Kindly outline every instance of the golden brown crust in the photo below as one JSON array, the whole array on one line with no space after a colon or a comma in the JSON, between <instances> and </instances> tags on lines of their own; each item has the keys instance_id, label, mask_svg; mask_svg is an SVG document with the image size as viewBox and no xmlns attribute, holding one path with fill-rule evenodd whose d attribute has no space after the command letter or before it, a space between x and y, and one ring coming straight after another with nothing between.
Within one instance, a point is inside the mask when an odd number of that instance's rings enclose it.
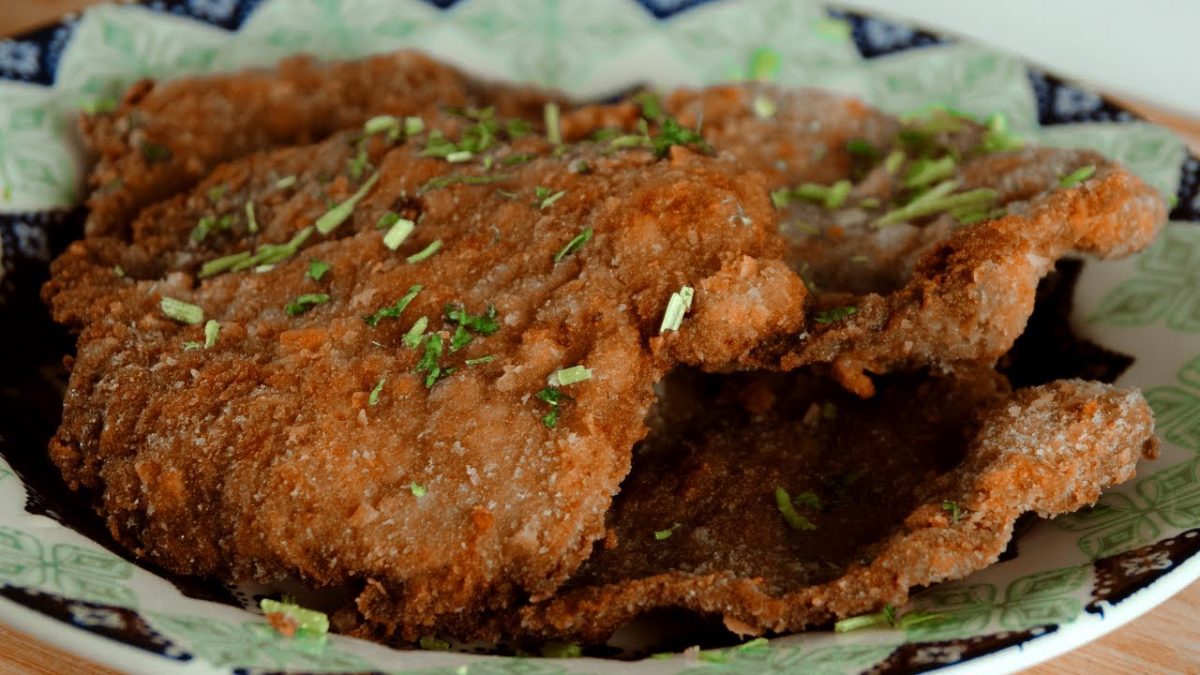
<instances>
[{"instance_id":1,"label":"golden brown crust","mask_svg":"<svg viewBox=\"0 0 1200 675\"><path fill-rule=\"evenodd\" d=\"M987 393L986 378L932 394L909 391L917 416L936 414L921 405L980 405L979 431L970 434L965 456L957 467L915 486L913 502L893 531L874 542L854 528L854 516L820 513L813 532L787 531L778 514L764 513L770 498L746 493L735 472L757 476L764 484L750 492L770 492L776 467L747 451L735 471L713 471L731 478L721 484L724 506L718 512L695 503L687 490L675 487L670 476L638 484L635 465L633 496L621 495L615 507L618 549L597 551L581 571L582 578L551 600L523 607L510 630L539 637L602 641L627 621L655 608L678 607L719 617L743 634L792 631L906 602L910 589L961 577L995 562L1011 536L1016 518L1030 510L1048 518L1095 502L1102 489L1129 479L1139 458L1156 454L1151 411L1139 393L1090 382L1062 381L1008 395ZM698 469L738 447L760 447L772 437L800 437L797 424L778 432L762 426L778 422L768 417L759 425L724 432L729 435L676 468L690 481L708 472ZM852 546L849 553L780 552L778 534L795 539L833 536L825 546ZM902 470L884 496L859 494L880 521L888 521L891 498L907 489ZM695 544L702 532L715 564L690 562L685 549ZM898 447L879 448L881 459L892 451L906 452L925 441L907 439L913 425L893 436ZM649 542L647 531L673 518L683 523L668 539ZM722 513L738 514L744 524L730 533ZM819 567L822 559L846 565L831 577ZM864 434L874 433L870 419L855 418ZM952 501L962 510L957 522L943 504ZM926 434L955 417L927 421ZM721 572L722 561L735 569ZM842 447L831 452L856 452Z\"/></svg>"}]
</instances>

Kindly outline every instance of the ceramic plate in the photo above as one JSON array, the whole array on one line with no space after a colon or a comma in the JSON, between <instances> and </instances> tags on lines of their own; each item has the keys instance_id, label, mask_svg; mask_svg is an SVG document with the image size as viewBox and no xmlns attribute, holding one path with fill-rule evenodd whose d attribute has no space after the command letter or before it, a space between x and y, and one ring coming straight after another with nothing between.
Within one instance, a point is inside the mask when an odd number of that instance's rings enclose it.
<instances>
[{"instance_id":1,"label":"ceramic plate","mask_svg":"<svg viewBox=\"0 0 1200 675\"><path fill-rule=\"evenodd\" d=\"M0 41L0 354L0 619L49 642L118 668L148 672L363 671L446 673L686 672L914 672L943 667L1010 672L1075 647L1135 618L1200 576L1200 306L1200 230L1199 165L1177 138L1101 98L995 51L864 16L829 11L816 3L797 0L726 1L462 0L157 0L144 5L104 6L17 39ZM1085 263L1075 293L1072 320L1082 335L1135 358L1118 382L1143 387L1156 412L1163 455L1140 466L1136 480L1108 493L1089 511L1038 524L1021 536L1008 559L960 582L939 585L914 596L911 607L939 612L942 619L901 630L803 634L748 648L630 662L590 658L547 660L422 651L403 652L335 635L323 644L279 637L253 608L256 589L173 580L122 555L78 497L68 494L45 457L45 441L56 426L64 375L59 364L71 341L51 326L35 295L50 256L77 234L84 159L72 130L77 109L144 76L167 77L270 64L295 51L342 59L414 46L477 73L557 87L582 97L602 97L633 84L696 85L754 77L794 86L820 86L850 93L893 113L909 113L937 103L980 116L1003 111L1015 132L1044 145L1094 148L1120 161L1174 200L1171 225L1149 252L1120 262Z\"/></svg>"}]
</instances>

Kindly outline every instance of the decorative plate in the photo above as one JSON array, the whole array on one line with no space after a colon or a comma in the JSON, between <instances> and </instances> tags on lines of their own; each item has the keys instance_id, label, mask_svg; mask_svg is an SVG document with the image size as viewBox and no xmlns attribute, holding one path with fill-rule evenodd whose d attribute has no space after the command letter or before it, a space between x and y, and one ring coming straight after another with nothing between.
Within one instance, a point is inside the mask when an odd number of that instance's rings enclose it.
<instances>
[{"instance_id":1,"label":"decorative plate","mask_svg":"<svg viewBox=\"0 0 1200 675\"><path fill-rule=\"evenodd\" d=\"M942 666L1010 672L1073 648L1135 618L1200 576L1200 306L1200 227L1184 221L1200 221L1200 165L1176 137L1097 96L995 51L864 16L830 11L811 1L625 0L428 0L155 0L144 5L103 6L16 39L0 41L0 348L0 582L0 620L49 642L118 668L144 672L373 671L438 673L695 672L918 672ZM1003 111L1014 131L1039 144L1096 149L1120 161L1175 200L1172 223L1152 249L1130 260L1085 264L1074 297L1073 323L1084 336L1136 358L1119 382L1143 387L1157 414L1163 456L1140 466L1137 479L1105 495L1094 509L1036 525L1019 539L1014 556L960 582L938 585L914 597L912 607L940 612L945 619L900 630L804 634L773 640L766 645L630 663L597 658L529 659L424 651L404 652L334 635L323 643L279 637L253 608L253 587L228 588L170 578L131 559L112 543L84 501L67 492L44 454L45 442L57 424L64 375L58 364L72 342L51 324L36 295L50 257L77 234L84 159L72 130L79 107L147 75L161 78L269 64L301 50L326 58L349 58L405 47L416 47L480 74L558 87L581 97L600 97L636 83L698 85L749 77L842 90L896 114L938 103L980 116Z\"/></svg>"}]
</instances>

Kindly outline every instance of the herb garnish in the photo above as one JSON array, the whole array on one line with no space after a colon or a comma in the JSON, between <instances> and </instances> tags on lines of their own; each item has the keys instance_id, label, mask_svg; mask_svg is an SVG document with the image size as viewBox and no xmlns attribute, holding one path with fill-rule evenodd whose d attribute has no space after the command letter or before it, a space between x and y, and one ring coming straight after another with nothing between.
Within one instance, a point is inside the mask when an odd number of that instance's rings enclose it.
<instances>
[{"instance_id":1,"label":"herb garnish","mask_svg":"<svg viewBox=\"0 0 1200 675\"><path fill-rule=\"evenodd\" d=\"M390 228L383 237L383 244L390 250L395 251L400 247L415 228L415 223L407 219L397 217L394 223L391 224Z\"/></svg>"},{"instance_id":2,"label":"herb garnish","mask_svg":"<svg viewBox=\"0 0 1200 675\"><path fill-rule=\"evenodd\" d=\"M551 374L548 379L551 386L566 386L588 380L592 377L592 371L581 364L567 368L558 370Z\"/></svg>"},{"instance_id":3,"label":"herb garnish","mask_svg":"<svg viewBox=\"0 0 1200 675\"><path fill-rule=\"evenodd\" d=\"M563 258L576 252L586 244L593 237L593 228L587 227L578 235L569 242L553 257L553 261L556 263L562 260Z\"/></svg>"},{"instance_id":4,"label":"herb garnish","mask_svg":"<svg viewBox=\"0 0 1200 675\"><path fill-rule=\"evenodd\" d=\"M126 274L123 268L119 265L115 265L112 269L114 275L118 278L125 278Z\"/></svg>"},{"instance_id":5,"label":"herb garnish","mask_svg":"<svg viewBox=\"0 0 1200 675\"><path fill-rule=\"evenodd\" d=\"M392 305L383 308L370 315L363 316L364 321L371 327L375 327L385 318L398 318L412 301L423 290L423 285L412 285L404 295Z\"/></svg>"},{"instance_id":6,"label":"herb garnish","mask_svg":"<svg viewBox=\"0 0 1200 675\"><path fill-rule=\"evenodd\" d=\"M685 285L678 292L673 292L666 307L660 327L660 334L670 331L678 331L684 316L691 306L695 289Z\"/></svg>"},{"instance_id":7,"label":"herb garnish","mask_svg":"<svg viewBox=\"0 0 1200 675\"><path fill-rule=\"evenodd\" d=\"M407 257L406 260L409 264L420 262L430 257L437 252L441 248L443 243L441 239L437 239L429 244L422 250Z\"/></svg>"},{"instance_id":8,"label":"herb garnish","mask_svg":"<svg viewBox=\"0 0 1200 675\"><path fill-rule=\"evenodd\" d=\"M634 95L631 99L633 103L639 104L641 116L647 120L656 122L662 119L666 114L660 96L656 93L652 91L645 91Z\"/></svg>"},{"instance_id":9,"label":"herb garnish","mask_svg":"<svg viewBox=\"0 0 1200 675\"><path fill-rule=\"evenodd\" d=\"M457 325L456 329L451 339L450 351L454 352L468 345L473 339L475 335L488 336L493 334L499 330L499 324L495 307L489 304L483 313L478 315L473 315L466 311L461 305L447 304L444 309L447 321Z\"/></svg>"},{"instance_id":10,"label":"herb garnish","mask_svg":"<svg viewBox=\"0 0 1200 675\"><path fill-rule=\"evenodd\" d=\"M671 537L675 529L679 528L681 523L675 523L669 528L662 530L658 530L654 532L654 537L656 541L660 541L665 540Z\"/></svg>"},{"instance_id":11,"label":"herb garnish","mask_svg":"<svg viewBox=\"0 0 1200 675\"><path fill-rule=\"evenodd\" d=\"M905 187L914 188L925 186L953 175L956 165L954 157L948 155L935 160L927 159L918 159L911 165L903 183Z\"/></svg>"},{"instance_id":12,"label":"herb garnish","mask_svg":"<svg viewBox=\"0 0 1200 675\"><path fill-rule=\"evenodd\" d=\"M245 211L247 218L247 228L250 233L257 233L258 229L258 224L256 218L254 206L253 202L248 201L245 205Z\"/></svg>"},{"instance_id":13,"label":"herb garnish","mask_svg":"<svg viewBox=\"0 0 1200 675\"><path fill-rule=\"evenodd\" d=\"M378 403L379 396L386 382L387 378L382 376L370 392L368 398L368 405L372 407L376 406Z\"/></svg>"},{"instance_id":14,"label":"herb garnish","mask_svg":"<svg viewBox=\"0 0 1200 675\"><path fill-rule=\"evenodd\" d=\"M197 325L203 321L204 315L202 308L196 305L165 296L160 299L160 306L161 310L165 316L178 322L190 325Z\"/></svg>"},{"instance_id":15,"label":"herb garnish","mask_svg":"<svg viewBox=\"0 0 1200 675\"><path fill-rule=\"evenodd\" d=\"M316 259L309 260L310 261L306 276L314 281L320 281L325 274L331 269L331 265L329 263Z\"/></svg>"},{"instance_id":16,"label":"herb garnish","mask_svg":"<svg viewBox=\"0 0 1200 675\"><path fill-rule=\"evenodd\" d=\"M411 349L415 349L419 346L428 323L428 318L422 315L402 337L402 344Z\"/></svg>"},{"instance_id":17,"label":"herb garnish","mask_svg":"<svg viewBox=\"0 0 1200 675\"><path fill-rule=\"evenodd\" d=\"M291 240L284 244L265 244L259 245L253 254L247 251L221 257L204 263L199 272L200 278L206 278L227 271L239 271L263 265L273 265L283 261L295 255L302 244L310 237L314 230L314 226L307 226L295 234Z\"/></svg>"},{"instance_id":18,"label":"herb garnish","mask_svg":"<svg viewBox=\"0 0 1200 675\"><path fill-rule=\"evenodd\" d=\"M424 486L415 482L411 482L409 488L412 495L418 498L424 497L427 493L427 488Z\"/></svg>"},{"instance_id":19,"label":"herb garnish","mask_svg":"<svg viewBox=\"0 0 1200 675\"><path fill-rule=\"evenodd\" d=\"M358 202L365 196L379 179L379 173L373 173L352 196L329 210L316 221L315 225L318 232L327 235L349 218Z\"/></svg>"},{"instance_id":20,"label":"herb garnish","mask_svg":"<svg viewBox=\"0 0 1200 675\"><path fill-rule=\"evenodd\" d=\"M996 152L1020 149L1025 144L1022 138L1009 132L1007 118L1001 113L995 113L987 120L986 129L980 148L983 152Z\"/></svg>"},{"instance_id":21,"label":"herb garnish","mask_svg":"<svg viewBox=\"0 0 1200 675\"><path fill-rule=\"evenodd\" d=\"M814 319L816 323L824 325L833 323L844 319L854 314L859 310L854 306L846 306L816 312Z\"/></svg>"},{"instance_id":22,"label":"herb garnish","mask_svg":"<svg viewBox=\"0 0 1200 675\"><path fill-rule=\"evenodd\" d=\"M949 194L960 185L957 180L946 180L931 188L905 205L884 214L872 223L871 227L876 228L895 223L907 221L944 212L967 212L974 209L992 207L999 195L998 191L988 188L980 188L956 194Z\"/></svg>"},{"instance_id":23,"label":"herb garnish","mask_svg":"<svg viewBox=\"0 0 1200 675\"><path fill-rule=\"evenodd\" d=\"M558 104L554 102L547 102L544 107L544 125L546 130L547 140L553 145L560 145L562 142L562 135L560 123L560 110Z\"/></svg>"},{"instance_id":24,"label":"herb garnish","mask_svg":"<svg viewBox=\"0 0 1200 675\"><path fill-rule=\"evenodd\" d=\"M226 194L229 189L228 184L218 184L207 191L206 196L210 202L217 202Z\"/></svg>"},{"instance_id":25,"label":"herb garnish","mask_svg":"<svg viewBox=\"0 0 1200 675\"><path fill-rule=\"evenodd\" d=\"M1067 188L1073 187L1089 178L1095 173L1096 169L1095 165L1089 165L1080 168L1069 174L1062 176L1059 180L1060 187Z\"/></svg>"},{"instance_id":26,"label":"herb garnish","mask_svg":"<svg viewBox=\"0 0 1200 675\"><path fill-rule=\"evenodd\" d=\"M444 351L444 338L438 333L429 333L424 338L424 351L415 369L418 373L425 372L424 385L430 389L438 380L452 373L454 369L444 369L438 362Z\"/></svg>"},{"instance_id":27,"label":"herb garnish","mask_svg":"<svg viewBox=\"0 0 1200 675\"><path fill-rule=\"evenodd\" d=\"M444 651L449 650L451 646L449 642L430 636L423 636L418 640L418 644L423 650Z\"/></svg>"},{"instance_id":28,"label":"herb garnish","mask_svg":"<svg viewBox=\"0 0 1200 675\"><path fill-rule=\"evenodd\" d=\"M852 138L846 141L845 147L849 153L869 160L875 159L880 154L876 147L864 138Z\"/></svg>"},{"instance_id":29,"label":"herb garnish","mask_svg":"<svg viewBox=\"0 0 1200 675\"><path fill-rule=\"evenodd\" d=\"M699 132L683 127L673 117L666 116L662 119L659 131L651 140L651 145L656 156L661 158L666 156L672 146L677 145L682 146L695 145L705 152L712 151L710 147Z\"/></svg>"},{"instance_id":30,"label":"herb garnish","mask_svg":"<svg viewBox=\"0 0 1200 675\"><path fill-rule=\"evenodd\" d=\"M949 512L951 521L953 523L959 522L962 512L957 502L948 500L941 503L941 510Z\"/></svg>"},{"instance_id":31,"label":"herb garnish","mask_svg":"<svg viewBox=\"0 0 1200 675\"><path fill-rule=\"evenodd\" d=\"M204 336L205 334L204 348L209 349L216 345L219 338L220 324L215 320L211 319L206 322L204 329Z\"/></svg>"},{"instance_id":32,"label":"herb garnish","mask_svg":"<svg viewBox=\"0 0 1200 675\"><path fill-rule=\"evenodd\" d=\"M172 154L168 147L144 139L139 145L140 152L146 163L152 165L172 159Z\"/></svg>"},{"instance_id":33,"label":"herb garnish","mask_svg":"<svg viewBox=\"0 0 1200 675\"><path fill-rule=\"evenodd\" d=\"M794 507L793 502L788 493L783 487L777 487L774 494L777 507L785 520L791 528L798 531L815 530L816 526L806 517L796 511Z\"/></svg>"},{"instance_id":34,"label":"herb garnish","mask_svg":"<svg viewBox=\"0 0 1200 675\"><path fill-rule=\"evenodd\" d=\"M580 645L575 643L570 643L558 641L551 641L543 645L541 649L542 656L548 658L579 658L583 653Z\"/></svg>"},{"instance_id":35,"label":"herb garnish","mask_svg":"<svg viewBox=\"0 0 1200 675\"><path fill-rule=\"evenodd\" d=\"M331 295L324 293L318 293L316 294L303 294L297 297L285 306L286 313L290 316L297 316L307 312L317 305L328 303L331 299Z\"/></svg>"},{"instance_id":36,"label":"herb garnish","mask_svg":"<svg viewBox=\"0 0 1200 675\"><path fill-rule=\"evenodd\" d=\"M897 616L897 610L888 603L881 612L846 618L835 623L834 630L839 633L868 628L885 626L906 629L916 625L941 618L941 613L909 612L901 616Z\"/></svg>"},{"instance_id":37,"label":"herb garnish","mask_svg":"<svg viewBox=\"0 0 1200 675\"><path fill-rule=\"evenodd\" d=\"M777 106L774 100L764 95L757 95L752 102L752 109L756 116L761 119L767 119L773 117L777 111Z\"/></svg>"},{"instance_id":38,"label":"herb garnish","mask_svg":"<svg viewBox=\"0 0 1200 675\"><path fill-rule=\"evenodd\" d=\"M301 607L284 596L282 602L267 598L262 599L259 604L269 624L277 631L287 637L292 637L298 632L319 636L326 635L329 625L327 616L323 613L315 610L306 609Z\"/></svg>"},{"instance_id":39,"label":"herb garnish","mask_svg":"<svg viewBox=\"0 0 1200 675\"><path fill-rule=\"evenodd\" d=\"M555 428L557 424L561 408L564 403L573 400L572 397L564 393L557 386L549 386L534 394L537 398L551 406L551 410L541 418L544 425L548 428Z\"/></svg>"},{"instance_id":40,"label":"herb garnish","mask_svg":"<svg viewBox=\"0 0 1200 675\"><path fill-rule=\"evenodd\" d=\"M852 184L847 180L841 180L831 186L825 186L813 183L803 183L793 188L785 188L773 191L770 196L773 204L776 208L784 208L794 199L801 199L823 204L826 208L833 209L840 207L845 201L852 189Z\"/></svg>"}]
</instances>

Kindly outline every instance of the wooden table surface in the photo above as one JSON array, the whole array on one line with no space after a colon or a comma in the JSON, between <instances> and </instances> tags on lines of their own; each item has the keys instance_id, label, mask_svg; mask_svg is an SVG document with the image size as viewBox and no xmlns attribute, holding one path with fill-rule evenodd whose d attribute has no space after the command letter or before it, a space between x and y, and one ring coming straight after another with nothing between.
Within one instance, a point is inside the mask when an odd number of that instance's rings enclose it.
<instances>
[{"instance_id":1,"label":"wooden table surface","mask_svg":"<svg viewBox=\"0 0 1200 675\"><path fill-rule=\"evenodd\" d=\"M1071 675L1082 673L1093 675L1143 672L1200 674L1200 582L1196 582L1155 609L1103 638L1027 671L1032 675ZM47 645L25 634L0 626L0 672L43 675L53 673L93 673L106 674L116 672ZM61 15L95 3L99 0L0 0L0 35L16 34L53 20ZM1200 120L1191 118L1128 100L1122 100L1123 104L1151 119L1180 133L1196 153L1200 153Z\"/></svg>"}]
</instances>

